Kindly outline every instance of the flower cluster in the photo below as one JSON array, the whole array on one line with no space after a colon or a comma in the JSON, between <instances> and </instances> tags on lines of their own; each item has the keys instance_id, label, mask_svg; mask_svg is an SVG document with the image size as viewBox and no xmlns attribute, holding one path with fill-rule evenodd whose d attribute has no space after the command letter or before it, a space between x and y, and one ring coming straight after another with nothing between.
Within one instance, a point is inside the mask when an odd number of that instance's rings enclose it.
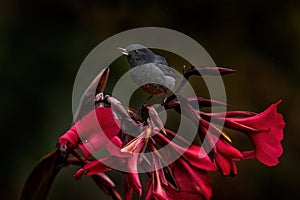
<instances>
[{"instance_id":1,"label":"flower cluster","mask_svg":"<svg viewBox=\"0 0 300 200\"><path fill-rule=\"evenodd\" d=\"M83 175L91 176L100 188L114 199L122 199L113 182L105 173L112 170L117 170L122 174L123 182L123 198L127 200L132 199L134 191L140 197L148 200L155 199L212 199L212 181L207 172L220 172L225 176L238 174L236 162L255 158L262 163L268 166L276 166L279 162L279 158L283 152L281 142L283 138L283 129L285 125L282 115L277 112L277 107L281 101L271 105L264 111L258 114L245 111L231 111L215 113L204 112L194 108L190 103L195 101L202 107L208 107L212 105L226 106L224 103L198 97L181 97L185 102L179 101L172 97L168 98L163 105L165 109L172 109L184 115L198 126L198 133L202 141L202 145L190 144L186 139L164 126L155 109L148 105L144 105L139 112L128 108L124 108L120 102L111 96L104 96L102 92L108 75L108 68L100 73L94 88L97 94L96 99L96 107L80 116L74 125L63 135L59 139L59 151L73 155L73 157L67 160L68 164L77 164L81 167L74 175L77 180ZM229 135L220 128L219 123L229 129L237 131L247 135L253 144L253 149L248 151L241 151L234 146ZM234 71L223 68L202 68L202 72L213 75L216 70L222 74ZM148 178L144 195L139 173L142 168ZM100 157L96 159L93 155L98 152L102 152ZM196 70L185 73L194 74Z\"/></svg>"}]
</instances>

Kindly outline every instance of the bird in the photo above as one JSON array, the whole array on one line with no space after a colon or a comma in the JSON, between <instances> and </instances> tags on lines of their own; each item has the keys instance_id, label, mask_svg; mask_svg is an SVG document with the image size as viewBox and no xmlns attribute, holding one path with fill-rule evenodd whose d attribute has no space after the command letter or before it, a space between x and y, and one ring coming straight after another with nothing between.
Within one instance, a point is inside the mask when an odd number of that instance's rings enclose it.
<instances>
[{"instance_id":1,"label":"bird","mask_svg":"<svg viewBox=\"0 0 300 200\"><path fill-rule=\"evenodd\" d=\"M174 89L176 81L178 78L176 71L168 63L166 59L162 56L154 53L148 48L140 44L132 44L125 48L119 48L122 54L126 56L128 62L130 67L129 75L132 81L141 87L141 89L150 95L145 102L147 102L154 96L158 95L165 94L164 101L167 97L168 93Z\"/></svg>"}]
</instances>

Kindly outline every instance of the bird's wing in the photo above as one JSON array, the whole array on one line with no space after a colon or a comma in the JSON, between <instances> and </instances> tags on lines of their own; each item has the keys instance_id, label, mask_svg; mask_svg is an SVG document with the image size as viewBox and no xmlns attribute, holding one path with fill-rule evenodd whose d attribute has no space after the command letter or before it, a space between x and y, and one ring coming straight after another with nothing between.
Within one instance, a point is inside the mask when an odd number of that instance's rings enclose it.
<instances>
[{"instance_id":1,"label":"bird's wing","mask_svg":"<svg viewBox=\"0 0 300 200\"><path fill-rule=\"evenodd\" d=\"M158 62L157 66L166 76L170 76L176 79L179 79L179 73L173 68L169 66L163 64L159 64Z\"/></svg>"},{"instance_id":2,"label":"bird's wing","mask_svg":"<svg viewBox=\"0 0 300 200\"><path fill-rule=\"evenodd\" d=\"M170 76L165 76L165 85L163 86L168 86L166 87L172 90L173 88L174 90L175 84L176 81L174 80L176 79Z\"/></svg>"},{"instance_id":3,"label":"bird's wing","mask_svg":"<svg viewBox=\"0 0 300 200\"><path fill-rule=\"evenodd\" d=\"M166 59L163 57L157 54L155 54L155 62L156 64L160 64L169 66L169 65Z\"/></svg>"},{"instance_id":4,"label":"bird's wing","mask_svg":"<svg viewBox=\"0 0 300 200\"><path fill-rule=\"evenodd\" d=\"M155 64L163 71L165 75L170 76L176 79L179 79L179 75L177 71L171 66L169 64L167 61L164 57L157 54L155 54Z\"/></svg>"},{"instance_id":5,"label":"bird's wing","mask_svg":"<svg viewBox=\"0 0 300 200\"><path fill-rule=\"evenodd\" d=\"M175 83L175 78L171 76L166 75L164 71L163 71L161 67L158 67L158 65L153 63L149 63L141 65L140 65L131 69L129 72L131 78L136 84L140 85L144 85L150 83L155 83L166 86L167 87L171 89L174 87ZM172 69L170 69L174 71L176 70ZM171 67L165 66L169 68Z\"/></svg>"}]
</instances>

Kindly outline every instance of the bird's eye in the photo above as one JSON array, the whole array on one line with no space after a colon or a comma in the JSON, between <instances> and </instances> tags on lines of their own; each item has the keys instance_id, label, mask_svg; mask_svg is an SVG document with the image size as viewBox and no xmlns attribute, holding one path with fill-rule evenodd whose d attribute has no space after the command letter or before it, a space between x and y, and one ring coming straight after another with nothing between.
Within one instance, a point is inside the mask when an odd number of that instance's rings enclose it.
<instances>
[{"instance_id":1,"label":"bird's eye","mask_svg":"<svg viewBox=\"0 0 300 200\"><path fill-rule=\"evenodd\" d=\"M138 50L134 50L135 54L136 53L140 52Z\"/></svg>"}]
</instances>

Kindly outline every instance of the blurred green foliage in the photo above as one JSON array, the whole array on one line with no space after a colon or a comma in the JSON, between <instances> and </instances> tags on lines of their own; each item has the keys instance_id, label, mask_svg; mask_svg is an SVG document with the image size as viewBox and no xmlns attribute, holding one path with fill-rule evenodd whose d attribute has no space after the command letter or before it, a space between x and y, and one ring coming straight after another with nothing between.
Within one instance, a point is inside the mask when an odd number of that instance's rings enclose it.
<instances>
[{"instance_id":1,"label":"blurred green foliage","mask_svg":"<svg viewBox=\"0 0 300 200\"><path fill-rule=\"evenodd\" d=\"M112 0L108 1L52 0L39 1L35 0L1 0L0 5L0 49L1 99L0 108L1 118L2 154L1 171L2 183L0 188L2 199L16 199L27 175L41 157L54 149L58 137L68 129L72 122L72 112L71 108L72 88L78 68L85 57L94 47L107 38L122 31L133 28L147 26L156 26L174 29L194 38L210 53L217 65L230 67L239 71L235 74L224 77L230 109L249 110L259 112L279 99L283 99L283 103L279 106L279 111L284 115L287 126L285 130L284 153L278 166L270 168L263 165L254 160L239 163L239 176L232 178L226 178L213 174L215 199L281 199L291 196L299 200L299 171L300 166L299 153L299 102L300 70L299 65L300 51L300 3L292 0L284 1L169 1L124 1ZM77 168L70 168L63 171L55 182L50 199L96 199L107 198L87 178L77 183L71 175ZM114 175L115 180L120 187L119 177Z\"/></svg>"}]
</instances>

